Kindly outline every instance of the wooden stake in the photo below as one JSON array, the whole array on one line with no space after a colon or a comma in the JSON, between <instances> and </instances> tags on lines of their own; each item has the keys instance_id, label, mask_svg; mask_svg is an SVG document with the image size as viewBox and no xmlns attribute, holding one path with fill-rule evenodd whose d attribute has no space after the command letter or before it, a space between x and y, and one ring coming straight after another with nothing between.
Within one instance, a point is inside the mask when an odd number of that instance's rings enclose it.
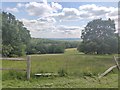
<instances>
[{"instance_id":1,"label":"wooden stake","mask_svg":"<svg viewBox=\"0 0 120 90\"><path fill-rule=\"evenodd\" d=\"M31 57L29 56L27 56L27 80L31 79L30 78L30 73L31 63L31 59L30 61Z\"/></svg>"}]
</instances>

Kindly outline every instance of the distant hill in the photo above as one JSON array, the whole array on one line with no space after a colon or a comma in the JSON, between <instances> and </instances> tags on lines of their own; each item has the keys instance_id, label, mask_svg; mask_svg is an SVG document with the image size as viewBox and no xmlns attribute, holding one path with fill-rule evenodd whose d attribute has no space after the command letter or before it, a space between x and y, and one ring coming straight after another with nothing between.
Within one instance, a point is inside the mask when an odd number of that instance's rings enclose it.
<instances>
[{"instance_id":1,"label":"distant hill","mask_svg":"<svg viewBox=\"0 0 120 90\"><path fill-rule=\"evenodd\" d=\"M63 40L68 41L78 41L82 39L78 38L45 38L43 39L55 40L60 40L65 41Z\"/></svg>"}]
</instances>

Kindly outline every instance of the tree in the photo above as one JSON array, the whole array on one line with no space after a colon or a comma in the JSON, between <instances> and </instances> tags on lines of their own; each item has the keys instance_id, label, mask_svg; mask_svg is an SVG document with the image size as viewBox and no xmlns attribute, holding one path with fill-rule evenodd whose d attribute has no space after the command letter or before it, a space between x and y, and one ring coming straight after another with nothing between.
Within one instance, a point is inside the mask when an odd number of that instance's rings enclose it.
<instances>
[{"instance_id":1,"label":"tree","mask_svg":"<svg viewBox=\"0 0 120 90\"><path fill-rule=\"evenodd\" d=\"M83 40L81 44L78 49L78 50L83 52L87 54L87 53L96 54L108 54L117 53L118 46L116 45L118 45L117 38L115 34L115 25L114 20L108 19L109 20L96 19L94 20L89 22L84 29L83 31L82 29L82 35L81 37Z\"/></svg>"},{"instance_id":2,"label":"tree","mask_svg":"<svg viewBox=\"0 0 120 90\"><path fill-rule=\"evenodd\" d=\"M2 15L2 55L7 57L16 56L21 56L25 54L26 50L26 48L31 38L30 35L29 30L28 32L27 28L24 27L23 23L18 20L16 20L15 16L10 13L4 12L3 11L0 15L1 17Z\"/></svg>"}]
</instances>

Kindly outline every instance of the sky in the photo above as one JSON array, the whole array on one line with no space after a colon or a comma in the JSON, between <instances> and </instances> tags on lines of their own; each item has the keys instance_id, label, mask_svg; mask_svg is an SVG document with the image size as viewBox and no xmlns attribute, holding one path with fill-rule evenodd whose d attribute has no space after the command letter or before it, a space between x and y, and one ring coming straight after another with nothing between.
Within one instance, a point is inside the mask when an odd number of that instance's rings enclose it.
<instances>
[{"instance_id":1,"label":"sky","mask_svg":"<svg viewBox=\"0 0 120 90\"><path fill-rule=\"evenodd\" d=\"M29 30L32 37L39 38L80 38L81 36L81 32L87 24L89 22L93 20L94 19L100 19L98 18L106 19L110 18L114 20L115 20L116 28L117 30L118 28L118 3L116 2L47 2L47 0L43 0L42 2L2 2L2 10L8 12L9 12L16 16L16 20L17 19L23 22L24 26Z\"/></svg>"}]
</instances>

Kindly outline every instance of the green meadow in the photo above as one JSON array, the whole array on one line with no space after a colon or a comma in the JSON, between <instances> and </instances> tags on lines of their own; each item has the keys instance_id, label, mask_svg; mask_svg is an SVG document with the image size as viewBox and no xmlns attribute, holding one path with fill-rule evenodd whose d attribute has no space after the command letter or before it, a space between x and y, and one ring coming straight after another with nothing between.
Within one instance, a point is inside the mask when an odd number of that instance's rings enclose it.
<instances>
[{"instance_id":1,"label":"green meadow","mask_svg":"<svg viewBox=\"0 0 120 90\"><path fill-rule=\"evenodd\" d=\"M113 57L115 55L88 55L81 53L80 53L74 48L72 49L66 49L64 54L43 54L39 55L35 54L36 55L31 55L31 76L30 80L26 80L26 72L8 71L3 71L2 74L2 84L3 88L15 88L19 87L24 88L65 88L117 88L118 86L118 73L117 69L115 69L109 73L109 74L104 77L100 79L97 77L110 67L114 65L115 65L115 63ZM24 61L7 61L3 60L2 63L3 68L17 68L22 69L26 68L26 62ZM53 76L36 76L33 74L37 74L38 73L49 73L58 74L57 76L51 75ZM22 57L25 58L27 57Z\"/></svg>"}]
</instances>

